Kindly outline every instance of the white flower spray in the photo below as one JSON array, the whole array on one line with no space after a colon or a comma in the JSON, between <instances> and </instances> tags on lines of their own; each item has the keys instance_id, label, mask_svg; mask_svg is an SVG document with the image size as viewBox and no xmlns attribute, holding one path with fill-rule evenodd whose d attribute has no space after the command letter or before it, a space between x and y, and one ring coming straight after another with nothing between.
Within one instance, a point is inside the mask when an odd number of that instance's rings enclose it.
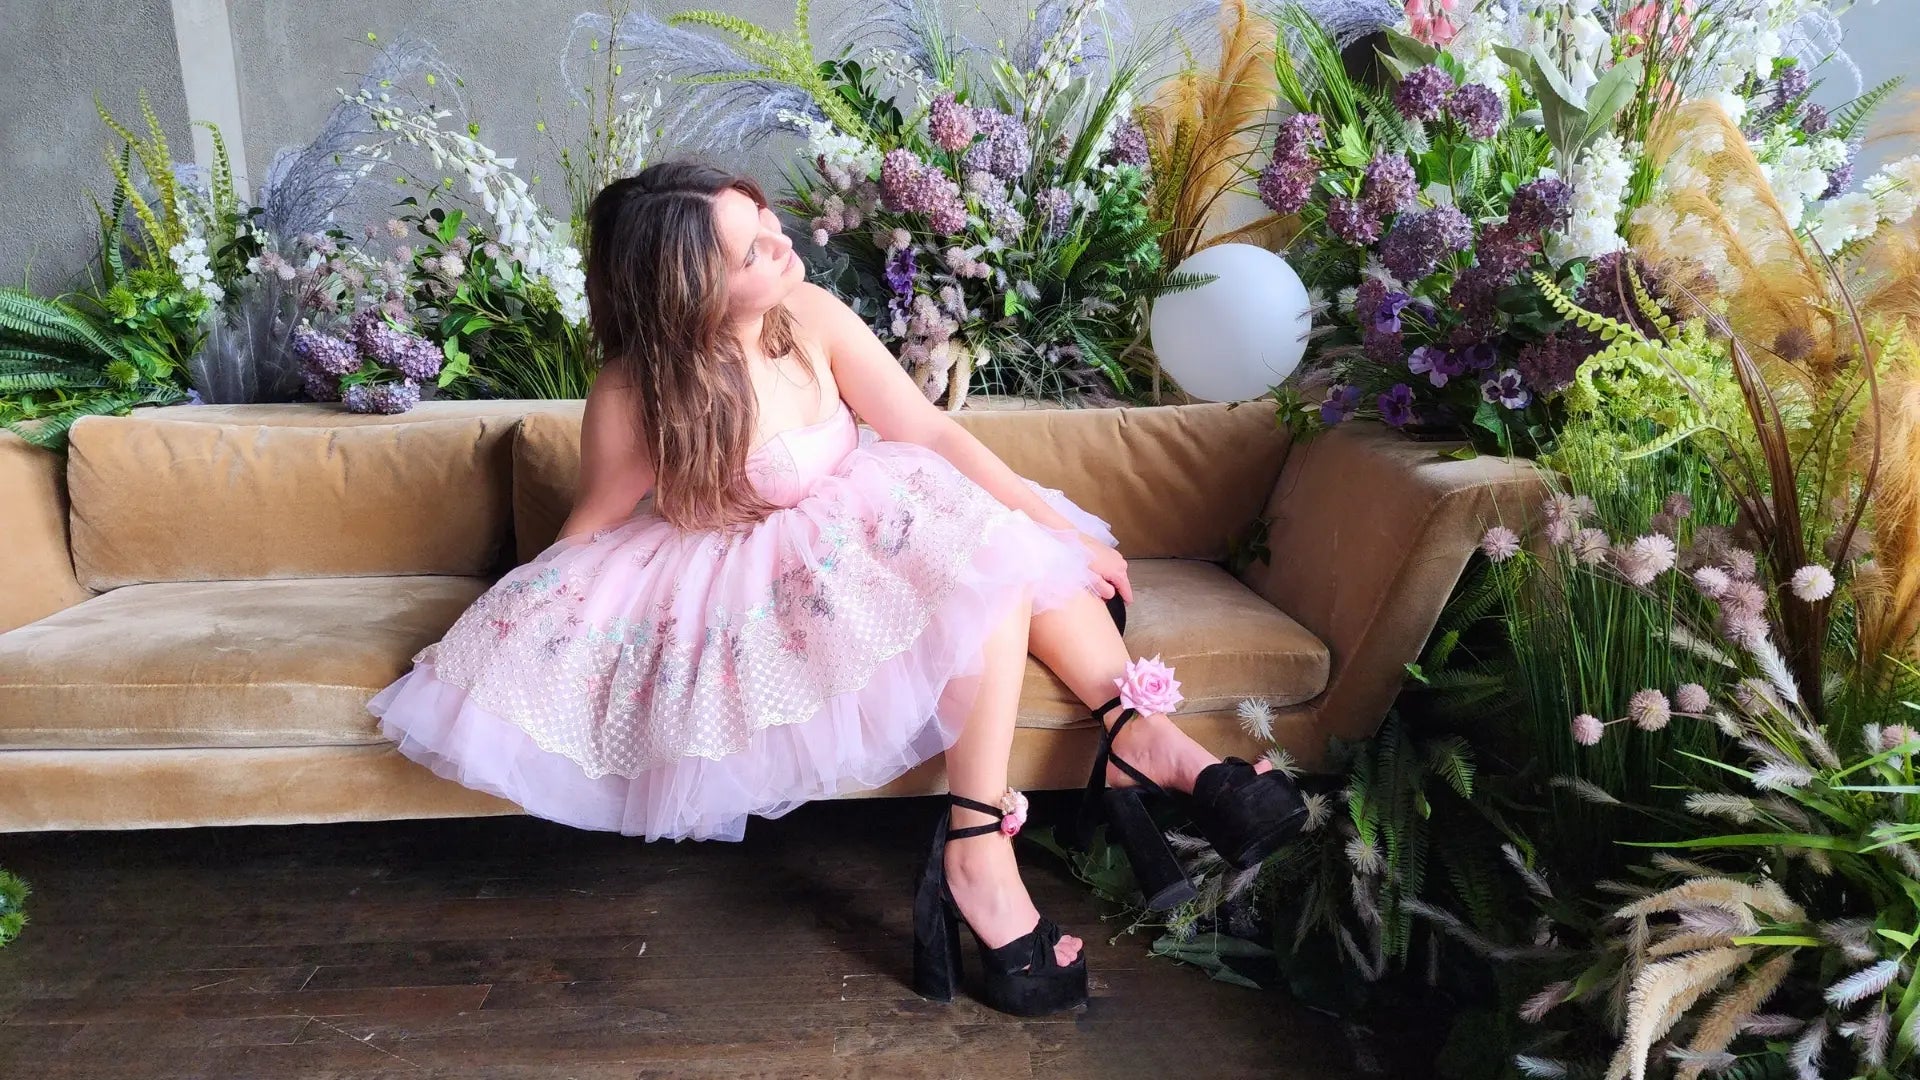
<instances>
[{"instance_id":1,"label":"white flower spray","mask_svg":"<svg viewBox=\"0 0 1920 1080\"><path fill-rule=\"evenodd\" d=\"M584 271L578 249L558 238L554 222L532 197L528 184L513 171L517 159L503 158L471 135L443 130L438 122L452 115L449 110L412 114L392 104L386 94L374 95L364 90L352 97L368 110L382 130L393 132L398 140L429 150L436 168L464 174L470 195L476 196L491 219L496 238L529 273L549 283L565 319L578 325L587 317ZM386 157L386 147L356 147L356 152Z\"/></svg>"}]
</instances>

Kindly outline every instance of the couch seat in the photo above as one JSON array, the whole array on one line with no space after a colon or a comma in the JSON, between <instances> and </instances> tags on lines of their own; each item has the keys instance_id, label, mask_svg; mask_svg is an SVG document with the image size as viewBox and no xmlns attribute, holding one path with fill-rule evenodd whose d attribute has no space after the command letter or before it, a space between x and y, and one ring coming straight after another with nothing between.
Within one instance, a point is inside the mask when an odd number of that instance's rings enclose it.
<instances>
[{"instance_id":1,"label":"couch seat","mask_svg":"<svg viewBox=\"0 0 1920 1080\"><path fill-rule=\"evenodd\" d=\"M364 701L410 668L411 656L440 637L487 585L470 577L415 576L228 582L155 583L118 588L0 637L0 749L101 749L358 745L383 741ZM1212 563L1180 560L1138 560L1131 564L1137 601L1129 615L1128 649L1133 655L1158 656L1176 668L1187 698L1185 714L1231 709L1242 698L1259 697L1279 708L1304 702L1324 690L1328 674L1328 650L1308 632ZM1031 661L1020 704L1021 727L1064 728L1086 724L1086 711L1046 669Z\"/></svg>"},{"instance_id":2,"label":"couch seat","mask_svg":"<svg viewBox=\"0 0 1920 1080\"><path fill-rule=\"evenodd\" d=\"M409 669L412 655L437 639L488 586L484 579L456 575L157 583L120 587L0 637L0 749L239 747L360 744L383 741L365 700Z\"/></svg>"}]
</instances>

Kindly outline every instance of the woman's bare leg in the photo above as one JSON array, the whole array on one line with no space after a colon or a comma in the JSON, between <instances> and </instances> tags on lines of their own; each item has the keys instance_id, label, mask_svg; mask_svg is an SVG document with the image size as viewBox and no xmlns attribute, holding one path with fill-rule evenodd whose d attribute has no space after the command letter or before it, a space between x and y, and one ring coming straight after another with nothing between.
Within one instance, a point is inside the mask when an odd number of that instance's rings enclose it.
<instances>
[{"instance_id":1,"label":"woman's bare leg","mask_svg":"<svg viewBox=\"0 0 1920 1080\"><path fill-rule=\"evenodd\" d=\"M1000 624L984 647L984 664L972 710L960 735L945 757L950 791L993 806L1008 789L1008 770L1016 712L1027 652L1031 607L1024 601ZM997 948L1032 931L1039 916L1019 876L1010 837L991 835L950 842L944 852L949 885L961 913L989 947ZM950 820L956 828L984 824L993 820L984 814L954 805ZM1071 963L1081 949L1080 939L1064 935L1054 949L1060 964Z\"/></svg>"},{"instance_id":2,"label":"woman's bare leg","mask_svg":"<svg viewBox=\"0 0 1920 1080\"><path fill-rule=\"evenodd\" d=\"M1116 680L1123 676L1130 655L1103 602L1090 593L1081 593L1064 605L1032 617L1029 646L1031 653L1057 675L1090 711L1112 700L1117 695ZM1179 729L1167 716L1146 713L1127 723L1115 741L1116 753L1163 787L1190 792L1200 771L1220 760ZM1123 787L1134 782L1117 769L1109 768L1108 783ZM1121 711L1117 708L1102 720L1109 722ZM1265 772L1271 765L1260 761L1255 768Z\"/></svg>"}]
</instances>

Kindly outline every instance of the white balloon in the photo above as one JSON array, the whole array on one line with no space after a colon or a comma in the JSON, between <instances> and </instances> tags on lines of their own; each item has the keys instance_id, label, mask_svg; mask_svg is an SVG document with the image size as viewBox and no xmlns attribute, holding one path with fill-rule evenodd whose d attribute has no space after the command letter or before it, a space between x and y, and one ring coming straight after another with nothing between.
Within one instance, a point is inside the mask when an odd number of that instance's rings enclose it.
<instances>
[{"instance_id":1,"label":"white balloon","mask_svg":"<svg viewBox=\"0 0 1920 1080\"><path fill-rule=\"evenodd\" d=\"M1231 243L1204 248L1179 265L1179 273L1216 277L1198 288L1163 295L1154 302L1150 317L1150 342L1166 373L1194 398L1217 401L1237 401L1259 397L1290 375L1303 357L1311 321L1309 296L1298 276L1282 257L1254 245Z\"/></svg>"}]
</instances>

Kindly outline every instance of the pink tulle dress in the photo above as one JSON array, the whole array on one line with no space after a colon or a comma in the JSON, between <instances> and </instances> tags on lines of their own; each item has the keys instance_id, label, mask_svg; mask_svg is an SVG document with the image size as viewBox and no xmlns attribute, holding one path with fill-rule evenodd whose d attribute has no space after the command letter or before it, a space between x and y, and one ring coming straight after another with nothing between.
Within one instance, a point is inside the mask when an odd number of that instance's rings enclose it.
<instances>
[{"instance_id":1,"label":"pink tulle dress","mask_svg":"<svg viewBox=\"0 0 1920 1080\"><path fill-rule=\"evenodd\" d=\"M575 826L657 838L740 839L749 815L777 816L811 799L880 786L953 744L969 708L985 639L1024 594L1042 611L1093 585L1088 553L1078 539L1009 509L935 453L913 444L877 441L842 403L827 420L775 436L748 459L755 488L781 509L742 531L683 532L645 506L631 520L588 537L565 538L505 576L367 706L402 753L446 778L508 799L535 815ZM1109 529L1059 494L1034 486L1078 531L1111 545Z\"/></svg>"}]
</instances>

